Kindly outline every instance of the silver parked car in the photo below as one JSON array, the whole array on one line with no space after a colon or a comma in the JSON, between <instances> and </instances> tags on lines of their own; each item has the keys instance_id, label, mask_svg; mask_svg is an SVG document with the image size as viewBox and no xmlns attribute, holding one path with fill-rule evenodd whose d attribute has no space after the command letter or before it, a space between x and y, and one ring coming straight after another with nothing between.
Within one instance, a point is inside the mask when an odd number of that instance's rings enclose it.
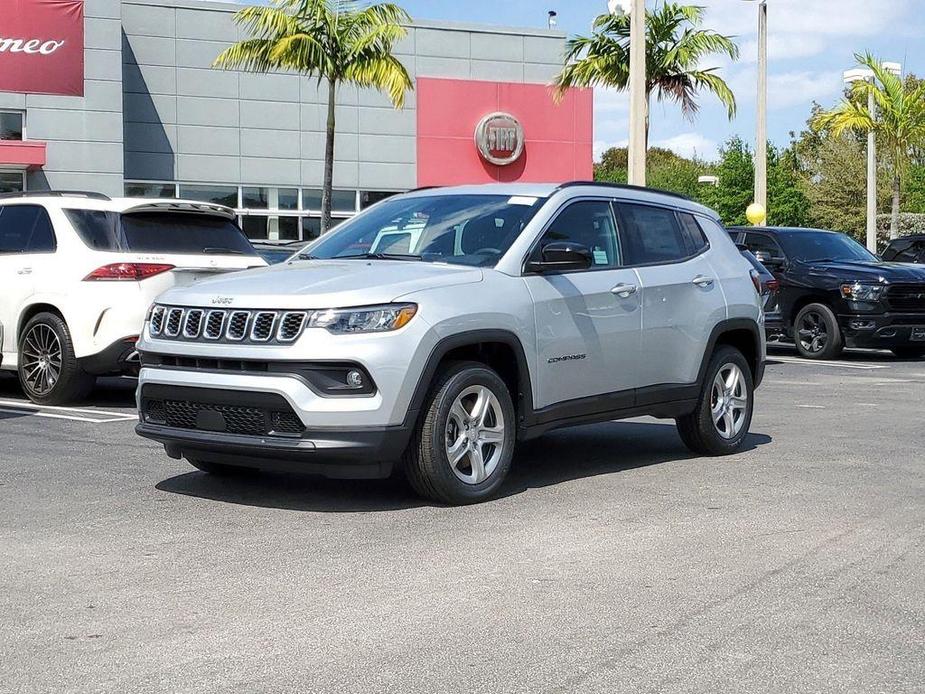
<instances>
[{"instance_id":1,"label":"silver parked car","mask_svg":"<svg viewBox=\"0 0 925 694\"><path fill-rule=\"evenodd\" d=\"M138 392L139 434L163 443L167 453L208 472L225 473L241 467L297 470L337 477L384 477L399 465L419 494L448 503L472 503L495 495L509 470L515 445L557 427L643 415L675 419L683 442L692 450L707 455L729 454L741 448L751 422L754 389L762 379L765 356L763 317L753 272L712 211L681 197L627 186L576 183L491 185L422 190L388 198L341 225L283 264L234 274L165 292L152 309L138 345L142 360Z\"/></svg>"}]
</instances>

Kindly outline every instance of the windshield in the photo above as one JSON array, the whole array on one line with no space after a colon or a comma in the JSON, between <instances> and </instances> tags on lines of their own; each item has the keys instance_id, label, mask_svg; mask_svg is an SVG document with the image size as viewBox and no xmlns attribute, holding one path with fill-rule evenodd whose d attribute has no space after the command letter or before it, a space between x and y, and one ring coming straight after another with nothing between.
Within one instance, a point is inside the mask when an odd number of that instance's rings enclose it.
<instances>
[{"instance_id":1,"label":"windshield","mask_svg":"<svg viewBox=\"0 0 925 694\"><path fill-rule=\"evenodd\" d=\"M828 232L812 232L800 231L779 234L779 238L787 255L790 259L804 262L823 261L847 261L878 262L878 259L860 244L844 234Z\"/></svg>"},{"instance_id":2,"label":"windshield","mask_svg":"<svg viewBox=\"0 0 925 694\"><path fill-rule=\"evenodd\" d=\"M388 199L378 204L353 220L343 224L325 236L305 252L313 258L395 258L460 264L484 267L493 267L512 244L543 202L539 198L501 195L436 195Z\"/></svg>"},{"instance_id":3,"label":"windshield","mask_svg":"<svg viewBox=\"0 0 925 694\"><path fill-rule=\"evenodd\" d=\"M192 254L226 254L255 256L256 252L241 230L233 221L220 217L193 213L171 212L144 212L123 214L96 210L67 209L66 214L80 237L88 247L95 250Z\"/></svg>"}]
</instances>

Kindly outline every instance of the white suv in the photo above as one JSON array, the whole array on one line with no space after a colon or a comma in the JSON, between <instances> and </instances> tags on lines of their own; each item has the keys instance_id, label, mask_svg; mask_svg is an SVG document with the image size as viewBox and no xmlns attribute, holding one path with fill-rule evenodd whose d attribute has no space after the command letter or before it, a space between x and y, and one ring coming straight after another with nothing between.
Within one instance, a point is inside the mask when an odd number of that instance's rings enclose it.
<instances>
[{"instance_id":1,"label":"white suv","mask_svg":"<svg viewBox=\"0 0 925 694\"><path fill-rule=\"evenodd\" d=\"M739 253L713 211L680 197L637 188L578 183L562 185L492 185L415 191L379 202L318 240L286 263L170 290L159 297L137 346L142 359L138 395L140 419L136 432L165 444L166 452L208 472L228 472L240 467L299 470L333 476L385 476L398 461L414 487L423 495L449 503L469 503L494 495L509 470L515 443L557 427L643 415L676 419L682 440L696 452L715 455L738 451L747 435L752 415L753 391L763 376L765 352L762 309L753 268Z\"/></svg>"},{"instance_id":2,"label":"white suv","mask_svg":"<svg viewBox=\"0 0 925 694\"><path fill-rule=\"evenodd\" d=\"M222 272L264 265L236 224L234 212L227 207L190 201L159 199L114 199L92 193L38 192L0 195L0 369L18 370L25 394L36 403L48 405L77 400L90 389L96 376L137 371L135 343L144 321L145 313L159 292Z\"/></svg>"}]
</instances>

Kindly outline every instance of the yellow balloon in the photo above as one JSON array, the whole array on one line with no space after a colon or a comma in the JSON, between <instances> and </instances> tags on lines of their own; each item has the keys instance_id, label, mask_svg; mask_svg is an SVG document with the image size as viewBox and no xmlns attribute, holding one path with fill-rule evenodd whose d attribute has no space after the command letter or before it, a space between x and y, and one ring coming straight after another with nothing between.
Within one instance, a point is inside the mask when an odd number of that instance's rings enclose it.
<instances>
[{"instance_id":1,"label":"yellow balloon","mask_svg":"<svg viewBox=\"0 0 925 694\"><path fill-rule=\"evenodd\" d=\"M746 210L746 216L749 222L753 225L758 225L765 221L767 215L764 207L758 203L751 203Z\"/></svg>"}]
</instances>

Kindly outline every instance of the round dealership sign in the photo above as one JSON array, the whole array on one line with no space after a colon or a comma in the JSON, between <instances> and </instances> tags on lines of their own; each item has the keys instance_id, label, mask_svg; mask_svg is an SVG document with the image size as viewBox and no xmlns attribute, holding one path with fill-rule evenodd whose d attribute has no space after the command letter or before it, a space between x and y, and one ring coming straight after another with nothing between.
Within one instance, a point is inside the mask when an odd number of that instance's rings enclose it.
<instances>
[{"instance_id":1,"label":"round dealership sign","mask_svg":"<svg viewBox=\"0 0 925 694\"><path fill-rule=\"evenodd\" d=\"M475 143L482 157L487 161L496 165L507 165L513 163L521 156L524 146L524 133L522 125L514 116L503 112L496 112L484 116L479 122L475 131Z\"/></svg>"}]
</instances>

